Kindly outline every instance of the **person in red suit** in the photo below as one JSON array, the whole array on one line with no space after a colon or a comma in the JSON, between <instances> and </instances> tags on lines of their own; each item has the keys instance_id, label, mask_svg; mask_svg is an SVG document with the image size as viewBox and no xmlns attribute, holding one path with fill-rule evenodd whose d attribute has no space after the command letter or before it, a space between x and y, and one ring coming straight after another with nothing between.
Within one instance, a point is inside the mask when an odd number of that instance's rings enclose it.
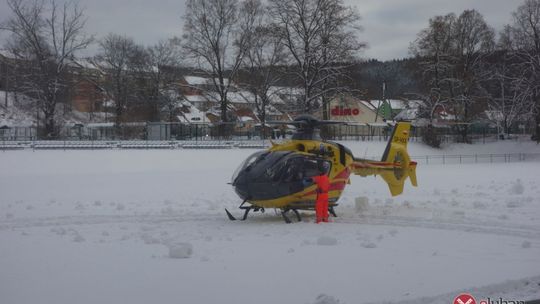
<instances>
[{"instance_id":1,"label":"person in red suit","mask_svg":"<svg viewBox=\"0 0 540 304\"><path fill-rule=\"evenodd\" d=\"M328 222L328 193L330 185L328 176L327 175L329 167L328 163L320 161L318 165L320 174L311 178L306 179L309 181L317 184L317 196L315 205L316 217L316 223L324 222Z\"/></svg>"}]
</instances>

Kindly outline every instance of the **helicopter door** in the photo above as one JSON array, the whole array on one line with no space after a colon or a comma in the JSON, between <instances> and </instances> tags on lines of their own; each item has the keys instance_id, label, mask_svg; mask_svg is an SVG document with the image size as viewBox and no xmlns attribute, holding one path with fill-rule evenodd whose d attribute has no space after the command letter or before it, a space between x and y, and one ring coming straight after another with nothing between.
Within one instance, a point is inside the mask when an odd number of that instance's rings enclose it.
<instances>
[{"instance_id":1,"label":"helicopter door","mask_svg":"<svg viewBox=\"0 0 540 304\"><path fill-rule=\"evenodd\" d=\"M286 166L285 165L286 170L282 176L281 180L282 184L281 188L284 194L289 194L298 192L303 190L303 184L302 182L305 176L304 167L304 161L303 157L295 157L288 160Z\"/></svg>"},{"instance_id":2,"label":"helicopter door","mask_svg":"<svg viewBox=\"0 0 540 304\"><path fill-rule=\"evenodd\" d=\"M304 170L305 177L312 177L317 176L321 174L320 168L321 162L326 164L327 171L326 174L330 171L331 165L329 161L321 159L311 158L307 158L305 159L304 160Z\"/></svg>"}]
</instances>

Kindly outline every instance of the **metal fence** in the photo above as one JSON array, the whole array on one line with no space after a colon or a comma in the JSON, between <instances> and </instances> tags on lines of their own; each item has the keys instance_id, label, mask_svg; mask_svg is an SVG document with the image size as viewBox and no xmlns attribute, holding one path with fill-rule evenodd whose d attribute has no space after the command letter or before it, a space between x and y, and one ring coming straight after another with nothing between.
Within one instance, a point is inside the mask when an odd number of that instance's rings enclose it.
<instances>
[{"instance_id":1,"label":"metal fence","mask_svg":"<svg viewBox=\"0 0 540 304\"><path fill-rule=\"evenodd\" d=\"M0 142L0 151L27 150L104 150L153 149L263 149L267 148L271 145L269 141L265 140L237 141L217 141L213 140L197 141L145 141L139 140L137 141L6 141ZM496 163L503 163L533 161L540 161L540 153L493 153L491 154L452 154L430 155L412 155L411 159L422 165L430 165L439 164L443 165L450 164ZM366 158L373 159L379 159L381 156L372 156Z\"/></svg>"},{"instance_id":2,"label":"metal fence","mask_svg":"<svg viewBox=\"0 0 540 304\"><path fill-rule=\"evenodd\" d=\"M260 128L262 126L237 124L219 125L168 123L127 123L117 128L111 123L79 124L69 127L62 127L56 139L75 141L122 140L235 140L244 140L248 141L255 140L289 138L295 129L285 129L285 126ZM380 141L386 141L391 132L391 127L383 123L367 124L327 126L320 131L324 139L333 140ZM35 127L4 127L0 128L0 141L30 141L42 139L47 139L37 135L44 133L36 131ZM466 141L473 143L483 143L501 140L496 128L484 127L471 128ZM446 127L435 129L438 137L442 143L463 141L462 137L454 128ZM413 126L410 133L411 141L421 141L426 131L426 127L417 127ZM531 137L522 133L518 136L513 136L512 139L518 139L522 137Z\"/></svg>"},{"instance_id":3,"label":"metal fence","mask_svg":"<svg viewBox=\"0 0 540 304\"><path fill-rule=\"evenodd\" d=\"M435 155L413 156L410 158L420 164L460 164L483 163L508 163L513 162L536 161L540 161L540 153L509 153L505 154L468 154L446 155Z\"/></svg>"},{"instance_id":4,"label":"metal fence","mask_svg":"<svg viewBox=\"0 0 540 304\"><path fill-rule=\"evenodd\" d=\"M230 149L234 148L245 149L261 149L268 148L271 144L267 141L217 141L213 140L197 141L162 141L138 140L116 141L107 140L101 141L85 141L81 140L77 141L65 140L67 141L4 141L0 142L0 151L19 150L80 150L127 149Z\"/></svg>"}]
</instances>

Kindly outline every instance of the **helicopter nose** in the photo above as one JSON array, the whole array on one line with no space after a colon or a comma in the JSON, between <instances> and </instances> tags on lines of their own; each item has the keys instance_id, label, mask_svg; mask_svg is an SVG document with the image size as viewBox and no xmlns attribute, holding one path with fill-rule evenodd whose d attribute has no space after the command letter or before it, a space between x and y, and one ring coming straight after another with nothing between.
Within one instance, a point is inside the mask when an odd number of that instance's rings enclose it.
<instances>
[{"instance_id":1,"label":"helicopter nose","mask_svg":"<svg viewBox=\"0 0 540 304\"><path fill-rule=\"evenodd\" d=\"M249 196L248 182L248 178L247 174L244 173L246 172L241 172L233 183L234 191L238 194L240 198L244 200L248 198Z\"/></svg>"}]
</instances>

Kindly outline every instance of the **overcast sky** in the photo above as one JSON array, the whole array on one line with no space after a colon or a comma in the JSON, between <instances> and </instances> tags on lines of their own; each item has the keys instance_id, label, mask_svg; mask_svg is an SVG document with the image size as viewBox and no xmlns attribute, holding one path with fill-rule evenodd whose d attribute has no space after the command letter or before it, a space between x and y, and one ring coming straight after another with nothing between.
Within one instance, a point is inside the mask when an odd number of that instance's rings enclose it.
<instances>
[{"instance_id":1,"label":"overcast sky","mask_svg":"<svg viewBox=\"0 0 540 304\"><path fill-rule=\"evenodd\" d=\"M373 58L384 60L407 57L409 44L420 30L426 27L430 17L446 14L452 12L458 14L467 9L476 9L483 15L488 23L497 30L501 29L503 25L511 22L511 14L524 0L477 0L473 1L461 0L344 0L348 5L356 7L362 17L361 25L365 28L359 35L360 40L368 43L369 47L360 57L367 58ZM185 9L184 0L79 0L80 5L85 8L86 15L88 16L87 31L99 38L110 32L131 36L138 42L148 45L156 42L161 39L182 35L182 16ZM5 0L0 0L0 23L9 16L10 12ZM0 38L0 45L4 43L6 37L4 33Z\"/></svg>"}]
</instances>

